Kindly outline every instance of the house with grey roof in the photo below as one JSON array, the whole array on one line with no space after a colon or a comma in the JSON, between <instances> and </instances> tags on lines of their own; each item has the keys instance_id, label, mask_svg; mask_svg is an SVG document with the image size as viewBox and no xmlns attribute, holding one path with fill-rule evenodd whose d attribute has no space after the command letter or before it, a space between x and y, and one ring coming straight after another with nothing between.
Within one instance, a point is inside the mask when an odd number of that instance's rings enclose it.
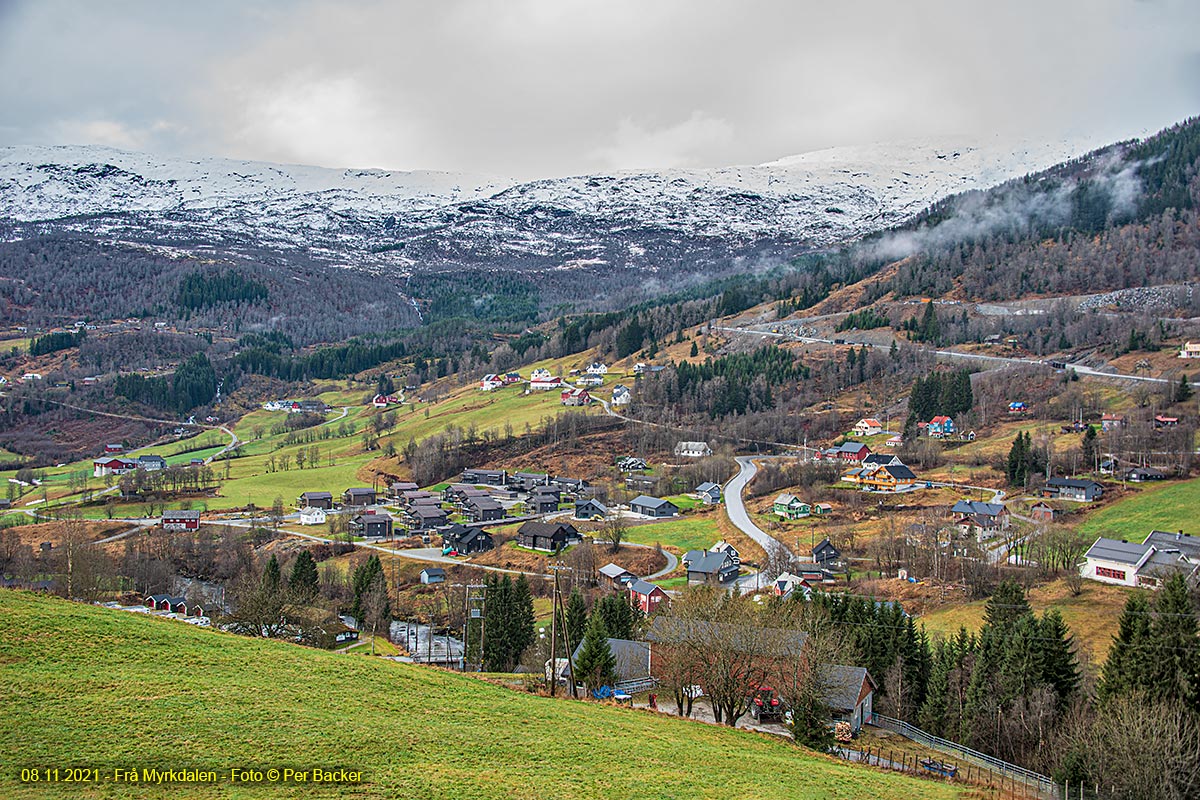
<instances>
[{"instance_id":1,"label":"house with grey roof","mask_svg":"<svg viewBox=\"0 0 1200 800\"><path fill-rule=\"evenodd\" d=\"M724 585L736 578L740 571L739 566L728 551L717 552L701 550L689 550L683 558L689 584L701 584Z\"/></svg>"},{"instance_id":2,"label":"house with grey roof","mask_svg":"<svg viewBox=\"0 0 1200 800\"><path fill-rule=\"evenodd\" d=\"M630 510L634 513L656 518L665 518L674 516L678 514L679 508L669 501L661 498L652 497L645 495L641 495L630 502Z\"/></svg>"},{"instance_id":3,"label":"house with grey roof","mask_svg":"<svg viewBox=\"0 0 1200 800\"><path fill-rule=\"evenodd\" d=\"M965 535L974 535L980 539L987 538L1001 531L1008 529L1010 525L1010 514L1003 504L969 500L959 500L950 511L956 516L955 523Z\"/></svg>"},{"instance_id":4,"label":"house with grey roof","mask_svg":"<svg viewBox=\"0 0 1200 800\"><path fill-rule=\"evenodd\" d=\"M1072 479L1053 477L1048 480L1042 491L1044 497L1088 502L1092 502L1103 495L1103 486L1095 481L1084 479Z\"/></svg>"},{"instance_id":5,"label":"house with grey roof","mask_svg":"<svg viewBox=\"0 0 1200 800\"><path fill-rule=\"evenodd\" d=\"M694 493L700 498L702 503L706 505L719 504L722 498L722 492L721 488L718 484L711 482L703 482L694 489Z\"/></svg>"},{"instance_id":6,"label":"house with grey roof","mask_svg":"<svg viewBox=\"0 0 1200 800\"><path fill-rule=\"evenodd\" d=\"M865 667L830 665L823 669L822 684L823 702L829 708L833 722L848 722L853 732L858 732L864 724L870 720L873 713L873 696L878 686Z\"/></svg>"},{"instance_id":7,"label":"house with grey roof","mask_svg":"<svg viewBox=\"0 0 1200 800\"><path fill-rule=\"evenodd\" d=\"M1084 578L1122 586L1156 588L1173 574L1183 574L1190 584L1196 585L1200 576L1200 540L1181 531L1175 532L1153 531L1142 544L1100 537L1088 550L1080 570Z\"/></svg>"},{"instance_id":8,"label":"house with grey roof","mask_svg":"<svg viewBox=\"0 0 1200 800\"><path fill-rule=\"evenodd\" d=\"M606 641L615 660L616 682L614 689L625 691L637 691L654 685L651 675L651 646L645 642L610 638ZM576 645L571 657L572 665L576 664L583 650L583 641Z\"/></svg>"}]
</instances>

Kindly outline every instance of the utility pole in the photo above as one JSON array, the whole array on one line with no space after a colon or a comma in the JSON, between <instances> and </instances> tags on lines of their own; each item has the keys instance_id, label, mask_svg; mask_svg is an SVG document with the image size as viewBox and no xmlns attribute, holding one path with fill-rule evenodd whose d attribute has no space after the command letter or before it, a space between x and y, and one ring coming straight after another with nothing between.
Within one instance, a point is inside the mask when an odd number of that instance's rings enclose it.
<instances>
[{"instance_id":1,"label":"utility pole","mask_svg":"<svg viewBox=\"0 0 1200 800\"><path fill-rule=\"evenodd\" d=\"M562 568L562 564L555 564L550 566L554 576L552 587L552 614L551 637L549 666L547 672L550 696L554 697L556 693L557 675L557 628L559 596L558 591L558 570Z\"/></svg>"}]
</instances>

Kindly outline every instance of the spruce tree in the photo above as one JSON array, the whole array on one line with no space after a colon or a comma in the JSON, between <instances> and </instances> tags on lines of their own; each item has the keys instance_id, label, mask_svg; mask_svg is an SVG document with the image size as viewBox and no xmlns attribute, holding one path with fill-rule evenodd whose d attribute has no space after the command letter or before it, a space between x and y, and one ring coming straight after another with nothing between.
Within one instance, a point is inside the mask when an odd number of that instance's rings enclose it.
<instances>
[{"instance_id":1,"label":"spruce tree","mask_svg":"<svg viewBox=\"0 0 1200 800\"><path fill-rule=\"evenodd\" d=\"M1187 374L1182 374L1175 393L1175 402L1180 403L1188 401L1193 395L1193 390L1191 386Z\"/></svg>"},{"instance_id":2,"label":"spruce tree","mask_svg":"<svg viewBox=\"0 0 1200 800\"><path fill-rule=\"evenodd\" d=\"M584 638L582 650L574 666L576 680L581 681L593 690L605 685L609 685L616 681L616 660L607 641L608 636L602 615L594 613L589 622Z\"/></svg>"},{"instance_id":3,"label":"spruce tree","mask_svg":"<svg viewBox=\"0 0 1200 800\"><path fill-rule=\"evenodd\" d=\"M1080 681L1080 672L1076 657L1072 634L1057 609L1049 609L1043 614L1039 624L1040 632L1042 671L1042 680L1053 687L1061 703L1065 702L1078 689Z\"/></svg>"},{"instance_id":4,"label":"spruce tree","mask_svg":"<svg viewBox=\"0 0 1200 800\"><path fill-rule=\"evenodd\" d=\"M301 551L293 565L288 583L290 592L301 602L306 602L316 598L319 593L319 577L316 563L308 549Z\"/></svg>"},{"instance_id":5,"label":"spruce tree","mask_svg":"<svg viewBox=\"0 0 1200 800\"><path fill-rule=\"evenodd\" d=\"M1151 656L1147 687L1151 694L1169 702L1181 702L1195 711L1200 711L1200 641L1197 637L1197 618L1186 581L1181 574L1176 573L1164 583L1155 599L1153 621L1151 627Z\"/></svg>"},{"instance_id":6,"label":"spruce tree","mask_svg":"<svg viewBox=\"0 0 1200 800\"><path fill-rule=\"evenodd\" d=\"M352 585L354 596L350 611L355 620L361 625L364 611L362 604L363 597L370 589L372 583L377 576L382 576L383 572L382 566L378 555L372 554L366 561L353 572Z\"/></svg>"},{"instance_id":7,"label":"spruce tree","mask_svg":"<svg viewBox=\"0 0 1200 800\"><path fill-rule=\"evenodd\" d=\"M624 596L613 594L601 598L595 605L593 609L593 616L602 616L609 637L616 639L632 639L636 620L634 614L632 606Z\"/></svg>"},{"instance_id":8,"label":"spruce tree","mask_svg":"<svg viewBox=\"0 0 1200 800\"><path fill-rule=\"evenodd\" d=\"M954 666L954 656L952 647L944 643L938 643L933 660L933 665L926 689L925 698L918 715L918 726L930 733L937 736L944 736L949 700L949 675Z\"/></svg>"},{"instance_id":9,"label":"spruce tree","mask_svg":"<svg viewBox=\"0 0 1200 800\"><path fill-rule=\"evenodd\" d=\"M514 664L524 652L536 640L534 610L530 587L525 575L521 574L513 584L512 653Z\"/></svg>"},{"instance_id":10,"label":"spruce tree","mask_svg":"<svg viewBox=\"0 0 1200 800\"><path fill-rule=\"evenodd\" d=\"M1024 589L1015 581L1010 579L1001 582L986 603L984 613L985 626L991 629L1002 638L1009 632L1018 620L1032 614Z\"/></svg>"},{"instance_id":11,"label":"spruce tree","mask_svg":"<svg viewBox=\"0 0 1200 800\"><path fill-rule=\"evenodd\" d=\"M1119 621L1118 632L1113 638L1096 691L1101 702L1144 688L1144 680L1148 672L1151 655L1149 649L1151 629L1150 607L1143 594L1134 594L1128 598Z\"/></svg>"},{"instance_id":12,"label":"spruce tree","mask_svg":"<svg viewBox=\"0 0 1200 800\"><path fill-rule=\"evenodd\" d=\"M588 618L587 608L582 595L576 587L570 594L565 611L565 634L570 647L576 647L583 639L586 629Z\"/></svg>"},{"instance_id":13,"label":"spruce tree","mask_svg":"<svg viewBox=\"0 0 1200 800\"><path fill-rule=\"evenodd\" d=\"M271 595L282 591L282 580L280 567L276 556L273 553L266 564L262 576L262 584L264 591Z\"/></svg>"}]
</instances>

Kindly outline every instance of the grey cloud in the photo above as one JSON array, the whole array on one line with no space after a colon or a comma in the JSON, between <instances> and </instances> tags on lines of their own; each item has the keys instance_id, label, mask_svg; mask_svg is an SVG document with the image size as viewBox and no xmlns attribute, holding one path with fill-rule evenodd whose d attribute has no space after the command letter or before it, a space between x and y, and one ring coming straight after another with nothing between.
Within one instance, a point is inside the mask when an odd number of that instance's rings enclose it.
<instances>
[{"instance_id":1,"label":"grey cloud","mask_svg":"<svg viewBox=\"0 0 1200 800\"><path fill-rule=\"evenodd\" d=\"M327 2L72 3L51 0L0 5L0 143L101 143L178 155L211 155L344 166L449 169L532 177L624 168L757 163L820 147L935 136L1085 137L1096 143L1151 131L1197 111L1200 4L1180 1L1079 0L958 3L927 0L816 4L777 0L741 3L530 0L425 3Z\"/></svg>"}]
</instances>

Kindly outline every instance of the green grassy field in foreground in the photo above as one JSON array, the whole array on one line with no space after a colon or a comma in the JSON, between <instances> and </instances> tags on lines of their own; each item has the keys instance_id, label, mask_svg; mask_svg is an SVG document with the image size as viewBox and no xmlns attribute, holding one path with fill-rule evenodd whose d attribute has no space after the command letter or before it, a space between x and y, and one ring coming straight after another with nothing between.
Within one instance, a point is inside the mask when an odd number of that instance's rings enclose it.
<instances>
[{"instance_id":1,"label":"green grassy field in foreground","mask_svg":"<svg viewBox=\"0 0 1200 800\"><path fill-rule=\"evenodd\" d=\"M0 589L0 794L4 798L111 797L191 798L195 797L514 798L747 798L832 799L947 798L964 796L957 787L851 765L811 753L773 737L590 703L536 697L465 676L354 655L342 655L193 628L184 624ZM89 766L107 773L116 767L198 768L203 769L313 767L362 769L366 782L357 786L210 785L22 784L21 767Z\"/></svg>"}]
</instances>

